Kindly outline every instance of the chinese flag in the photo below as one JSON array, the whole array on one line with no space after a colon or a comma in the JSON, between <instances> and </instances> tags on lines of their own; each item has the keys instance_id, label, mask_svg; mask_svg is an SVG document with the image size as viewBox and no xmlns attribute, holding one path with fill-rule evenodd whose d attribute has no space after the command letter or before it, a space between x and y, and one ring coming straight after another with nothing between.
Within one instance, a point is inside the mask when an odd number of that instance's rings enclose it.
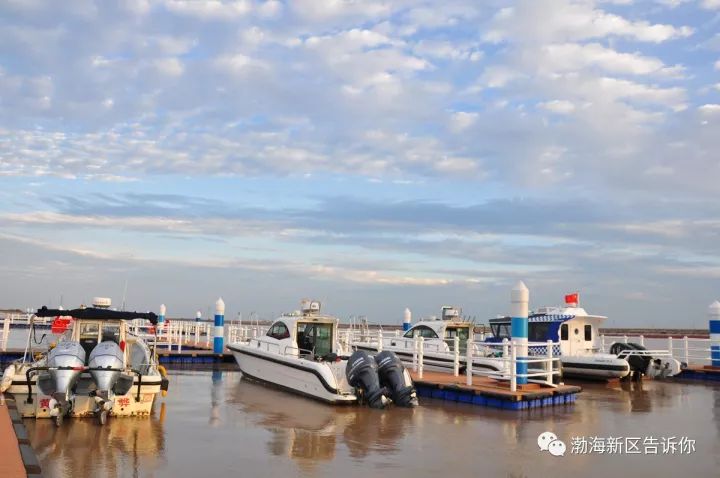
<instances>
[{"instance_id":1,"label":"chinese flag","mask_svg":"<svg viewBox=\"0 0 720 478\"><path fill-rule=\"evenodd\" d=\"M568 304L577 304L578 302L578 298L579 294L576 292L577 293L569 294L565 295L565 303Z\"/></svg>"}]
</instances>

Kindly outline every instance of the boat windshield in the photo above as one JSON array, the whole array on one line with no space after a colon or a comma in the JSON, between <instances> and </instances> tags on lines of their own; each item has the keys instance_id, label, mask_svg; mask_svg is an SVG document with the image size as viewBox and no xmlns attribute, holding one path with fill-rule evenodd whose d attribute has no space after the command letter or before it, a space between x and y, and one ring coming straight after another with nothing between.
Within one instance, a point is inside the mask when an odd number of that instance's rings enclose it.
<instances>
[{"instance_id":1,"label":"boat windshield","mask_svg":"<svg viewBox=\"0 0 720 478\"><path fill-rule=\"evenodd\" d=\"M445 338L452 352L454 348L454 337L459 337L459 349L462 354L466 351L467 342L469 338L469 327L447 327L445 334Z\"/></svg>"},{"instance_id":2,"label":"boat windshield","mask_svg":"<svg viewBox=\"0 0 720 478\"><path fill-rule=\"evenodd\" d=\"M491 324L491 330L494 337L500 339L506 338L510 339L510 323L501 323L497 324Z\"/></svg>"},{"instance_id":3,"label":"boat windshield","mask_svg":"<svg viewBox=\"0 0 720 478\"><path fill-rule=\"evenodd\" d=\"M298 323L297 335L298 337L298 346L301 350L301 353L310 351L315 357L322 357L332 352L332 332L333 324L325 323Z\"/></svg>"}]
</instances>

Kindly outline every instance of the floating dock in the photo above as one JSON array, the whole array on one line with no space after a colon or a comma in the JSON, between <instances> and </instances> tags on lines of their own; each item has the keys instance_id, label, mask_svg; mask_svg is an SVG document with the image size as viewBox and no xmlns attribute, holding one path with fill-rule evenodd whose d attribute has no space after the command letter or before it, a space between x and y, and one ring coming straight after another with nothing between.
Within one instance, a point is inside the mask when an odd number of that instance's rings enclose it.
<instances>
[{"instance_id":1,"label":"floating dock","mask_svg":"<svg viewBox=\"0 0 720 478\"><path fill-rule=\"evenodd\" d=\"M706 366L689 366L681 371L680 374L676 375L674 379L688 380L711 381L720 382L720 367Z\"/></svg>"},{"instance_id":2,"label":"floating dock","mask_svg":"<svg viewBox=\"0 0 720 478\"><path fill-rule=\"evenodd\" d=\"M550 386L537 384L518 385L515 392L511 391L509 382L495 380L487 377L473 376L472 385L467 385L465 375L454 376L450 373L425 371L421 379L415 371L410 373L419 396L424 397L471 404L475 405L512 410L518 410L556 406L574 403L577 395L582 390L580 386L567 385Z\"/></svg>"},{"instance_id":3,"label":"floating dock","mask_svg":"<svg viewBox=\"0 0 720 478\"><path fill-rule=\"evenodd\" d=\"M0 475L4 478L37 478L42 477L40 464L32 448L25 428L13 400L0 394L0 451Z\"/></svg>"}]
</instances>

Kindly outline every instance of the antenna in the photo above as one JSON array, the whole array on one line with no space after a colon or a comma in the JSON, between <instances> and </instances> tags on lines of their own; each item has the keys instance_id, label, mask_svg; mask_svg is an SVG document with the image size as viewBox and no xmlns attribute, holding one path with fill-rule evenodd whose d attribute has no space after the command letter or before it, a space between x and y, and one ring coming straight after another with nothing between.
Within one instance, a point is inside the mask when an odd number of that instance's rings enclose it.
<instances>
[{"instance_id":1,"label":"antenna","mask_svg":"<svg viewBox=\"0 0 720 478\"><path fill-rule=\"evenodd\" d=\"M124 286L123 298L122 299L121 310L124 311L125 311L126 300L127 292L128 282L127 278L126 278Z\"/></svg>"}]
</instances>

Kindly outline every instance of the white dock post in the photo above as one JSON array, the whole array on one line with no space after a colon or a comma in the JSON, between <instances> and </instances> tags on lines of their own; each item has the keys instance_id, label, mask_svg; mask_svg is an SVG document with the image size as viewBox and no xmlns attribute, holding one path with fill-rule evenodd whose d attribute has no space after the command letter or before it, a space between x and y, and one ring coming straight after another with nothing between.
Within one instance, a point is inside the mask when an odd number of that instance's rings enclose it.
<instances>
[{"instance_id":1,"label":"white dock post","mask_svg":"<svg viewBox=\"0 0 720 478\"><path fill-rule=\"evenodd\" d=\"M473 347L472 343L468 340L466 350L466 386L472 386L473 362Z\"/></svg>"},{"instance_id":2,"label":"white dock post","mask_svg":"<svg viewBox=\"0 0 720 478\"><path fill-rule=\"evenodd\" d=\"M513 393L517 391L517 387L518 379L517 374L518 370L516 366L517 364L517 357L516 346L517 344L515 340L512 340L510 347L510 375L511 385L510 389Z\"/></svg>"},{"instance_id":3,"label":"white dock post","mask_svg":"<svg viewBox=\"0 0 720 478\"><path fill-rule=\"evenodd\" d=\"M378 352L382 352L383 348L383 333L382 329L379 329L378 332L378 343L377 348Z\"/></svg>"},{"instance_id":4,"label":"white dock post","mask_svg":"<svg viewBox=\"0 0 720 478\"><path fill-rule=\"evenodd\" d=\"M455 377L459 376L459 365L460 361L459 346L459 337L455 336L453 339L453 372Z\"/></svg>"},{"instance_id":5,"label":"white dock post","mask_svg":"<svg viewBox=\"0 0 720 478\"><path fill-rule=\"evenodd\" d=\"M424 357L424 337L420 336L419 339L418 365L418 376L421 380L423 378L423 374L424 364L423 365Z\"/></svg>"},{"instance_id":6,"label":"white dock post","mask_svg":"<svg viewBox=\"0 0 720 478\"><path fill-rule=\"evenodd\" d=\"M522 281L519 281L511 292L511 338L517 345L517 349L512 345L512 352L519 357L519 361L513 360L513 365L516 369L518 384L527 384L528 363L526 362L528 355L528 315L529 293L528 289Z\"/></svg>"},{"instance_id":7,"label":"white dock post","mask_svg":"<svg viewBox=\"0 0 720 478\"><path fill-rule=\"evenodd\" d=\"M166 309L167 311L165 304L161 304L159 311L158 320L158 327L162 327L165 321L166 313Z\"/></svg>"},{"instance_id":8,"label":"white dock post","mask_svg":"<svg viewBox=\"0 0 720 478\"><path fill-rule=\"evenodd\" d=\"M711 350L711 365L714 367L720 367L720 302L715 300L709 307L708 315L709 319L710 348Z\"/></svg>"},{"instance_id":9,"label":"white dock post","mask_svg":"<svg viewBox=\"0 0 720 478\"><path fill-rule=\"evenodd\" d=\"M667 340L668 348L668 350L671 356L673 355L673 339L670 335Z\"/></svg>"},{"instance_id":10,"label":"white dock post","mask_svg":"<svg viewBox=\"0 0 720 478\"><path fill-rule=\"evenodd\" d=\"M412 318L412 314L409 308L406 308L404 312L403 327L403 331L408 331L411 327Z\"/></svg>"},{"instance_id":11,"label":"white dock post","mask_svg":"<svg viewBox=\"0 0 720 478\"><path fill-rule=\"evenodd\" d=\"M645 342L644 337L643 335L640 335L639 338L640 345L644 347L645 346Z\"/></svg>"},{"instance_id":12,"label":"white dock post","mask_svg":"<svg viewBox=\"0 0 720 478\"><path fill-rule=\"evenodd\" d=\"M689 341L687 336L684 336L683 340L684 344L684 360L686 365L690 364L689 363Z\"/></svg>"},{"instance_id":13,"label":"white dock post","mask_svg":"<svg viewBox=\"0 0 720 478\"><path fill-rule=\"evenodd\" d=\"M503 343L503 349L502 353L503 361L506 373L509 372L509 368L510 366L508 360L510 356L509 346L509 342L507 338L503 338L502 345Z\"/></svg>"},{"instance_id":14,"label":"white dock post","mask_svg":"<svg viewBox=\"0 0 720 478\"><path fill-rule=\"evenodd\" d=\"M414 372L418 372L418 365L419 343L419 336L415 336L413 340L413 370Z\"/></svg>"},{"instance_id":15,"label":"white dock post","mask_svg":"<svg viewBox=\"0 0 720 478\"><path fill-rule=\"evenodd\" d=\"M628 339L627 335L623 335L623 341L626 345L628 343Z\"/></svg>"},{"instance_id":16,"label":"white dock post","mask_svg":"<svg viewBox=\"0 0 720 478\"><path fill-rule=\"evenodd\" d=\"M224 349L224 324L225 304L221 297L216 301L216 308L214 322L215 327L214 329L213 352L216 354L222 354Z\"/></svg>"},{"instance_id":17,"label":"white dock post","mask_svg":"<svg viewBox=\"0 0 720 478\"><path fill-rule=\"evenodd\" d=\"M195 320L196 322L200 322L202 317L202 315L201 311L198 310L196 313L196 317Z\"/></svg>"},{"instance_id":18,"label":"white dock post","mask_svg":"<svg viewBox=\"0 0 720 478\"><path fill-rule=\"evenodd\" d=\"M546 354L548 361L546 364L546 369L547 373L546 382L548 385L552 385L553 377L553 373L552 375L554 365L553 356L553 344L552 340L547 340L547 346Z\"/></svg>"},{"instance_id":19,"label":"white dock post","mask_svg":"<svg viewBox=\"0 0 720 478\"><path fill-rule=\"evenodd\" d=\"M194 342L196 346L199 343L200 339L200 324L196 323L195 326Z\"/></svg>"},{"instance_id":20,"label":"white dock post","mask_svg":"<svg viewBox=\"0 0 720 478\"><path fill-rule=\"evenodd\" d=\"M601 334L600 338L601 352L604 353L605 353L606 349L605 346L605 335L603 334Z\"/></svg>"},{"instance_id":21,"label":"white dock post","mask_svg":"<svg viewBox=\"0 0 720 478\"><path fill-rule=\"evenodd\" d=\"M9 338L10 328L10 319L9 318L6 314L4 317L3 323L2 348L2 352L6 351L7 347L7 343Z\"/></svg>"}]
</instances>

